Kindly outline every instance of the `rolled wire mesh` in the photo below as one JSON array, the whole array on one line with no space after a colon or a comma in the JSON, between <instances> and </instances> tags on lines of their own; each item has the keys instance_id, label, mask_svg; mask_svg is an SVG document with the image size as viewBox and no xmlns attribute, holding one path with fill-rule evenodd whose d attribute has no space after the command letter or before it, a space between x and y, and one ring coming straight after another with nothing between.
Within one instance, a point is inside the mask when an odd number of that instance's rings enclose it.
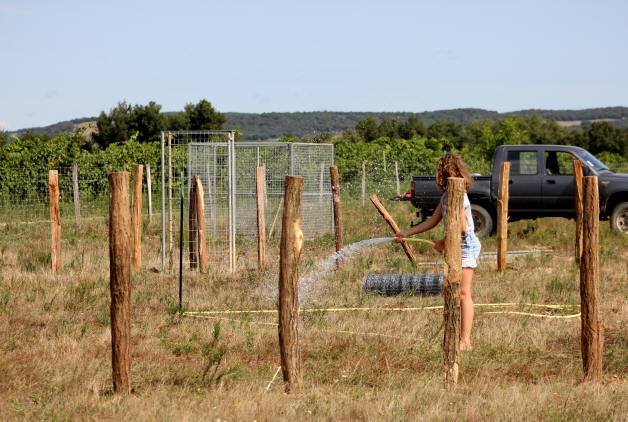
<instances>
[{"instance_id":1,"label":"rolled wire mesh","mask_svg":"<svg viewBox=\"0 0 628 422\"><path fill-rule=\"evenodd\" d=\"M365 292L377 293L390 296L391 295L405 294L416 295L438 295L442 293L444 280L443 274L369 274L364 277L363 282L363 288Z\"/></svg>"}]
</instances>

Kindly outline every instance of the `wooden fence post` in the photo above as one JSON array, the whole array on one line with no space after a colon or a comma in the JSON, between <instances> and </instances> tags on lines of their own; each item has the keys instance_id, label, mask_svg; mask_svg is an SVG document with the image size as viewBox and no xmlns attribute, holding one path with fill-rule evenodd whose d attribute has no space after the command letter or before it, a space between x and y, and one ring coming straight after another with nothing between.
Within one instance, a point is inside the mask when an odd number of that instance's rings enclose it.
<instances>
[{"instance_id":1,"label":"wooden fence post","mask_svg":"<svg viewBox=\"0 0 628 422\"><path fill-rule=\"evenodd\" d=\"M141 244L142 222L142 189L143 169L143 165L138 164L134 166L133 186L132 219L132 240L133 244L132 255L132 263L133 269L137 271L140 270L142 262L142 249Z\"/></svg>"},{"instance_id":2,"label":"wooden fence post","mask_svg":"<svg viewBox=\"0 0 628 422\"><path fill-rule=\"evenodd\" d=\"M75 220L77 225L80 226L81 223L80 212L79 185L78 182L78 167L76 163L73 163L72 170L73 195L75 214Z\"/></svg>"},{"instance_id":3,"label":"wooden fence post","mask_svg":"<svg viewBox=\"0 0 628 422\"><path fill-rule=\"evenodd\" d=\"M509 182L510 162L502 162L500 168L500 174L498 196L497 227L497 270L500 271L505 270L507 266L507 249L508 227L508 212L509 190Z\"/></svg>"},{"instance_id":4,"label":"wooden fence post","mask_svg":"<svg viewBox=\"0 0 628 422\"><path fill-rule=\"evenodd\" d=\"M389 225L395 234L400 233L400 229L392 217L387 211L375 193L370 196L371 201L378 211ZM402 241L401 244L403 248L406 255L412 264L416 266L416 259L412 249L406 241Z\"/></svg>"},{"instance_id":5,"label":"wooden fence post","mask_svg":"<svg viewBox=\"0 0 628 422\"><path fill-rule=\"evenodd\" d=\"M583 243L583 186L583 176L582 161L576 159L573 160L574 182L575 203L576 217L576 229L575 254L576 262L579 264L581 260Z\"/></svg>"},{"instance_id":6,"label":"wooden fence post","mask_svg":"<svg viewBox=\"0 0 628 422\"><path fill-rule=\"evenodd\" d=\"M56 275L60 272L61 236L61 226L59 204L59 195L58 170L50 170L48 183L49 187L49 204L51 228L51 268L54 275Z\"/></svg>"},{"instance_id":7,"label":"wooden fence post","mask_svg":"<svg viewBox=\"0 0 628 422\"><path fill-rule=\"evenodd\" d=\"M400 184L398 168L398 163L399 162L395 161L395 170L396 188L397 196L399 196L401 195L400 190Z\"/></svg>"},{"instance_id":8,"label":"wooden fence post","mask_svg":"<svg viewBox=\"0 0 628 422\"><path fill-rule=\"evenodd\" d=\"M581 322L581 345L585 380L599 380L602 376L602 363L604 326L601 322L598 303L599 265L598 251L599 247L599 203L598 180L597 176L585 176L583 180L583 244L580 265Z\"/></svg>"},{"instance_id":9,"label":"wooden fence post","mask_svg":"<svg viewBox=\"0 0 628 422\"><path fill-rule=\"evenodd\" d=\"M445 370L445 385L449 390L457 384L460 356L460 324L461 320L460 293L460 286L462 274L462 260L461 245L462 241L461 230L461 220L465 188L465 178L455 178L449 177L447 186L446 211L445 262L444 309L444 327L443 350Z\"/></svg>"},{"instance_id":10,"label":"wooden fence post","mask_svg":"<svg viewBox=\"0 0 628 422\"><path fill-rule=\"evenodd\" d=\"M386 152L385 150L381 151L383 152L383 167L385 173L387 171L386 156Z\"/></svg>"},{"instance_id":11,"label":"wooden fence post","mask_svg":"<svg viewBox=\"0 0 628 422\"><path fill-rule=\"evenodd\" d=\"M198 229L197 206L196 200L197 196L196 191L197 187L194 178L190 182L191 191L190 192L189 203L188 224L189 238L188 242L189 250L189 261L190 269L194 269L197 268L198 260L198 245L197 241L198 237Z\"/></svg>"},{"instance_id":12,"label":"wooden fence post","mask_svg":"<svg viewBox=\"0 0 628 422\"><path fill-rule=\"evenodd\" d=\"M363 208L365 204L366 188L366 184L365 165L365 161L363 161L362 164L362 170L361 191L361 205Z\"/></svg>"},{"instance_id":13,"label":"wooden fence post","mask_svg":"<svg viewBox=\"0 0 628 422\"><path fill-rule=\"evenodd\" d=\"M334 228L336 252L339 252L343 247L342 207L340 194L339 175L337 166L331 166L330 170L331 188L333 200L334 220ZM341 268L341 260L337 258L337 268Z\"/></svg>"},{"instance_id":14,"label":"wooden fence post","mask_svg":"<svg viewBox=\"0 0 628 422\"><path fill-rule=\"evenodd\" d=\"M271 239L273 238L274 230L280 211L284 202L284 198L282 197L279 202L277 209L274 216L273 221L270 228L268 238Z\"/></svg>"},{"instance_id":15,"label":"wooden fence post","mask_svg":"<svg viewBox=\"0 0 628 422\"><path fill-rule=\"evenodd\" d=\"M301 360L298 333L299 302L298 297L298 271L303 242L303 235L301 229L301 222L303 178L296 176L285 176L285 199L283 215L280 251L279 298L279 323L278 330L282 369L286 392L297 394L301 392L302 382Z\"/></svg>"},{"instance_id":16,"label":"wooden fence post","mask_svg":"<svg viewBox=\"0 0 628 422\"><path fill-rule=\"evenodd\" d=\"M152 184L151 171L150 164L146 164L145 166L146 170L146 181L147 189L148 211L148 215L149 223L152 222L153 211L152 208Z\"/></svg>"},{"instance_id":17,"label":"wooden fence post","mask_svg":"<svg viewBox=\"0 0 628 422\"><path fill-rule=\"evenodd\" d=\"M194 176L194 199L195 209L194 213L196 217L197 224L198 246L198 257L200 272L204 274L208 273L208 262L206 238L206 229L204 205L204 191L200 176Z\"/></svg>"},{"instance_id":18,"label":"wooden fence post","mask_svg":"<svg viewBox=\"0 0 628 422\"><path fill-rule=\"evenodd\" d=\"M257 167L256 172L256 182L257 204L257 217L258 239L258 265L260 270L264 271L266 266L265 257L266 236L265 233L265 217L264 213L265 211L264 196L265 174L263 167Z\"/></svg>"},{"instance_id":19,"label":"wooden fence post","mask_svg":"<svg viewBox=\"0 0 628 422\"><path fill-rule=\"evenodd\" d=\"M110 313L111 321L113 387L116 393L129 393L130 376L131 306L131 270L130 243L131 239L130 230L129 189L129 172L117 172L109 174L109 244L110 266L110 286L111 302Z\"/></svg>"}]
</instances>

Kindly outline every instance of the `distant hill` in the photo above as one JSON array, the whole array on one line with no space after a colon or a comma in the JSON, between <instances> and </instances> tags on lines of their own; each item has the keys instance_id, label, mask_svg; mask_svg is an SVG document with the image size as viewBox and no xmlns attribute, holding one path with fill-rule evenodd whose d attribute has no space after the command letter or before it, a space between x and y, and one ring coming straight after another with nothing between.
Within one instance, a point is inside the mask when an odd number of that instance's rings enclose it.
<instances>
[{"instance_id":1,"label":"distant hill","mask_svg":"<svg viewBox=\"0 0 628 422\"><path fill-rule=\"evenodd\" d=\"M469 108L429 111L417 113L403 112L333 112L329 111L307 112L293 112L289 113L277 112L256 114L227 112L227 128L239 128L247 140L274 139L289 135L296 137L310 137L322 132L330 132L335 134L354 127L361 120L372 115L380 120L386 118L394 118L398 120L406 120L410 114L414 114L427 125L439 120L452 120L459 124L467 124L474 120L496 120L510 115L525 116L535 115L545 119L555 119L562 125L568 127L577 127L595 121L608 121L619 127L628 127L628 107L606 107L577 110L549 110L531 109L502 113L483 109ZM61 122L47 126L21 129L15 132L18 136L28 130L37 133L45 133L52 136L65 131L71 131L89 122L95 122L96 117L87 117Z\"/></svg>"}]
</instances>

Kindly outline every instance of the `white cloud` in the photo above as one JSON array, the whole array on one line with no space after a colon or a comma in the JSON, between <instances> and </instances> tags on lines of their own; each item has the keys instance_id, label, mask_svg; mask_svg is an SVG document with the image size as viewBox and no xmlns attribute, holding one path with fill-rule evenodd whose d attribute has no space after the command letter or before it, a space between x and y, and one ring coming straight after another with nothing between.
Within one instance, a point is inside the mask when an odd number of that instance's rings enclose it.
<instances>
[{"instance_id":1,"label":"white cloud","mask_svg":"<svg viewBox=\"0 0 628 422\"><path fill-rule=\"evenodd\" d=\"M8 130L8 129L10 125L8 122L4 121L0 121L0 129L3 130Z\"/></svg>"}]
</instances>

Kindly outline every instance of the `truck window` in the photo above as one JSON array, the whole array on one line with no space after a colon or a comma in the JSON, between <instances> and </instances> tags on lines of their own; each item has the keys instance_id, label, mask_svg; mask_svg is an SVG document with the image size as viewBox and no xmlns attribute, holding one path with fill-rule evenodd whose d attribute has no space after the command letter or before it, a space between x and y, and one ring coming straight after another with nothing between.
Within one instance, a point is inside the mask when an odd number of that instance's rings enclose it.
<instances>
[{"instance_id":1,"label":"truck window","mask_svg":"<svg viewBox=\"0 0 628 422\"><path fill-rule=\"evenodd\" d=\"M572 163L575 158L571 153L563 151L545 151L545 175L573 175L573 165Z\"/></svg>"},{"instance_id":2,"label":"truck window","mask_svg":"<svg viewBox=\"0 0 628 422\"><path fill-rule=\"evenodd\" d=\"M536 175L538 172L538 156L536 151L508 151L506 160L511 162L511 173L517 175Z\"/></svg>"}]
</instances>

